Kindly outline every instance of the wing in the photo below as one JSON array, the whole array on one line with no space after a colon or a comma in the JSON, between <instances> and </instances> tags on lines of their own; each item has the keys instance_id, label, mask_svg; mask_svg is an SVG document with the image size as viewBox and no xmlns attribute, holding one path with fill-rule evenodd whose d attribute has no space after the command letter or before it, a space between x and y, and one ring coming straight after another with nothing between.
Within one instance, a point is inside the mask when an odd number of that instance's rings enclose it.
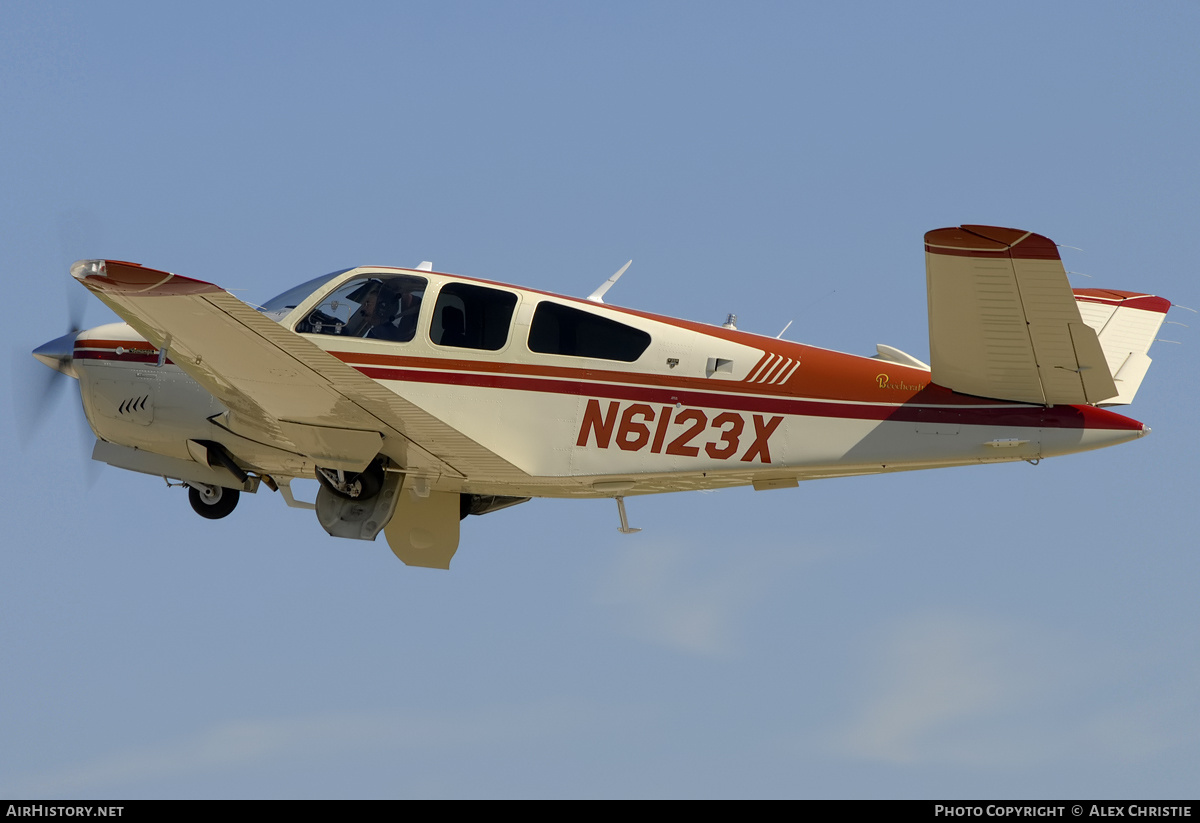
<instances>
[{"instance_id":1,"label":"wing","mask_svg":"<svg viewBox=\"0 0 1200 823\"><path fill-rule=\"evenodd\" d=\"M1095 404L1119 394L1095 331L1083 322L1055 244L1043 236L1016 229L969 225L935 230L925 234L932 381L962 393L1005 400L1052 405Z\"/></svg>"},{"instance_id":2,"label":"wing","mask_svg":"<svg viewBox=\"0 0 1200 823\"><path fill-rule=\"evenodd\" d=\"M381 450L409 471L454 480L474 477L501 480L525 478L523 472L418 407L214 285L121 261L82 261L73 265L71 274L155 346L168 350L171 360L229 408L226 419L213 421L242 436L311 457L318 466L362 470Z\"/></svg>"}]
</instances>

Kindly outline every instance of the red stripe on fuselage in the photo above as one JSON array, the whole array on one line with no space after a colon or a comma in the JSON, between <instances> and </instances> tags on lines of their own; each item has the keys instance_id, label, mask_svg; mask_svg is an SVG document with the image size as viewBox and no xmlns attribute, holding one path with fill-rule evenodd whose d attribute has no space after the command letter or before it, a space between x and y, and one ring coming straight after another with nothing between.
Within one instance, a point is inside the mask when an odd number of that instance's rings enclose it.
<instances>
[{"instance_id":1,"label":"red stripe on fuselage","mask_svg":"<svg viewBox=\"0 0 1200 823\"><path fill-rule=\"evenodd\" d=\"M376 380L462 386L536 392L686 406L815 417L887 421L1000 426L1027 428L1076 428L1083 429L1142 430L1142 423L1108 411L1088 406L1059 406L1047 408L1025 405L945 408L911 403L900 405L853 404L806 399L737 395L689 390L676 387L653 387L527 377L496 373L475 373L355 366L361 373Z\"/></svg>"},{"instance_id":2,"label":"red stripe on fuselage","mask_svg":"<svg viewBox=\"0 0 1200 823\"><path fill-rule=\"evenodd\" d=\"M630 383L680 390L754 394L769 393L775 395L878 404L904 404L919 391L930 392L924 402L951 405L979 405L982 401L929 384L929 372L888 362L806 347L804 353L795 352L793 359L804 362L803 368L795 370L787 381L768 386L765 382L749 383L744 381L592 368L513 363L486 359L469 360L336 351L327 352L350 365L453 372L464 371L599 382ZM877 378L892 375L883 386ZM1001 401L987 401L990 406Z\"/></svg>"},{"instance_id":3,"label":"red stripe on fuselage","mask_svg":"<svg viewBox=\"0 0 1200 823\"><path fill-rule=\"evenodd\" d=\"M141 363L157 363L160 350L143 340L117 340L81 339L76 341L73 355L73 359ZM166 359L166 364L172 364L172 360ZM117 349L124 349L121 353L117 354Z\"/></svg>"},{"instance_id":4,"label":"red stripe on fuselage","mask_svg":"<svg viewBox=\"0 0 1200 823\"><path fill-rule=\"evenodd\" d=\"M72 357L77 360L95 360L140 363L157 363L157 355L124 353L119 355L113 351L77 351ZM166 363L171 364L169 358Z\"/></svg>"},{"instance_id":5,"label":"red stripe on fuselage","mask_svg":"<svg viewBox=\"0 0 1200 823\"><path fill-rule=\"evenodd\" d=\"M722 380L714 392L712 380L595 369L332 351L327 352L375 380L481 387L723 409L738 411L863 420L1024 427L1141 430L1139 422L1107 410L1086 406L1059 406L1048 408L962 395L929 383L916 390L882 390L887 398L869 397L868 392L842 392L858 396L803 397L796 393L804 384L771 386ZM157 353L116 353L115 348L154 348L143 340L78 340L74 356L79 359L143 363L157 363ZM860 377L883 369L927 381L930 373L885 362L812 348L812 352L859 366Z\"/></svg>"}]
</instances>

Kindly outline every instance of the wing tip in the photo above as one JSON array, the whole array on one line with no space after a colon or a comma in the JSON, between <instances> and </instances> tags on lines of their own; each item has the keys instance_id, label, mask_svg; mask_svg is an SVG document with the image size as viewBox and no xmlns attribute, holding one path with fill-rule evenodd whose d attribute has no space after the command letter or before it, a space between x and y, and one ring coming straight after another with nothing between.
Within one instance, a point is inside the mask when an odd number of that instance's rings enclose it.
<instances>
[{"instance_id":1,"label":"wing tip","mask_svg":"<svg viewBox=\"0 0 1200 823\"><path fill-rule=\"evenodd\" d=\"M143 266L137 263L115 260L80 260L71 266L71 275L95 291L114 293L137 294L145 296L169 296L219 293L224 290L210 283Z\"/></svg>"}]
</instances>

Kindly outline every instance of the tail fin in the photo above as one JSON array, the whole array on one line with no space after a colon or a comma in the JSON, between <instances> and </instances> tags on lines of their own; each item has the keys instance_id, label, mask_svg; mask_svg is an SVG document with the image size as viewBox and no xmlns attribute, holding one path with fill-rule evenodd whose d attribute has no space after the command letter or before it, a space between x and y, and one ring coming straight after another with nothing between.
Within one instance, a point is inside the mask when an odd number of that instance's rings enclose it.
<instances>
[{"instance_id":1,"label":"tail fin","mask_svg":"<svg viewBox=\"0 0 1200 823\"><path fill-rule=\"evenodd\" d=\"M1082 320L1055 243L1043 236L1013 228L968 225L934 230L925 235L932 382L960 393L1032 404L1061 405L1098 404L1120 395L1095 330Z\"/></svg>"},{"instance_id":2,"label":"tail fin","mask_svg":"<svg viewBox=\"0 0 1200 823\"><path fill-rule=\"evenodd\" d=\"M1125 291L1086 288L1073 290L1082 320L1096 332L1109 368L1119 392L1117 396L1105 401L1099 405L1114 405L1131 403L1151 363L1147 354L1171 304L1168 300L1157 296Z\"/></svg>"}]
</instances>

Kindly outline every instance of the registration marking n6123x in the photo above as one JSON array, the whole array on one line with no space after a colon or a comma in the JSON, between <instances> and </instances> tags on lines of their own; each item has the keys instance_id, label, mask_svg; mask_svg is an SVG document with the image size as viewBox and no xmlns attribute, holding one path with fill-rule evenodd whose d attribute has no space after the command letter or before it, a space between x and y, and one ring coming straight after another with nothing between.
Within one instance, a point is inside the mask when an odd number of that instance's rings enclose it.
<instances>
[{"instance_id":1,"label":"registration marking n6123x","mask_svg":"<svg viewBox=\"0 0 1200 823\"><path fill-rule=\"evenodd\" d=\"M688 407L679 409L671 405L653 406L643 403L623 403L613 400L602 409L600 400L588 399L575 446L607 449L614 444L619 450L635 452L649 448L651 453L698 458L702 449L710 458L725 460L740 455L739 462L771 463L769 443L771 437L783 420L783 416L750 415L753 431L748 447L742 450L743 434L749 434L746 417L739 413L730 411L720 412L711 417L703 409Z\"/></svg>"}]
</instances>

